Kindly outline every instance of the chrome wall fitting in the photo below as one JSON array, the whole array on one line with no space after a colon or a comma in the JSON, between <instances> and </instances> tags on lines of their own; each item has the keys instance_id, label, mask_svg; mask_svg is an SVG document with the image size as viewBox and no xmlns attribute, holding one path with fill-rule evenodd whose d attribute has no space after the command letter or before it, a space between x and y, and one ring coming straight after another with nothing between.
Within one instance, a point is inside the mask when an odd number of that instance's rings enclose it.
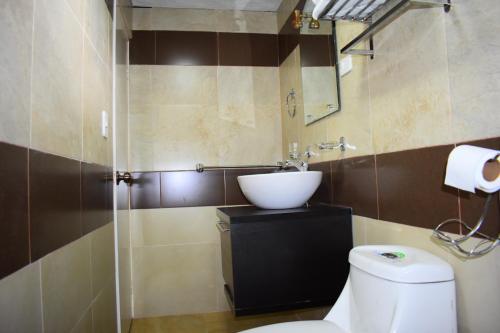
<instances>
[{"instance_id":1,"label":"chrome wall fitting","mask_svg":"<svg viewBox=\"0 0 500 333\"><path fill-rule=\"evenodd\" d=\"M235 169L245 169L266 168L275 168L279 170L283 169L285 167L283 162L279 161L274 165L251 165L229 166L206 166L202 163L197 163L195 167L195 170L200 173L211 170Z\"/></svg>"},{"instance_id":2,"label":"chrome wall fitting","mask_svg":"<svg viewBox=\"0 0 500 333\"><path fill-rule=\"evenodd\" d=\"M131 186L133 180L132 175L128 172L121 172L117 171L116 174L116 184L119 185L121 181L125 181L123 182Z\"/></svg>"},{"instance_id":3,"label":"chrome wall fitting","mask_svg":"<svg viewBox=\"0 0 500 333\"><path fill-rule=\"evenodd\" d=\"M330 150L339 149L343 152L346 151L346 147L353 150L357 150L356 146L349 144L345 138L346 137L340 137L338 142L324 142L317 144L318 148L321 150Z\"/></svg>"}]
</instances>

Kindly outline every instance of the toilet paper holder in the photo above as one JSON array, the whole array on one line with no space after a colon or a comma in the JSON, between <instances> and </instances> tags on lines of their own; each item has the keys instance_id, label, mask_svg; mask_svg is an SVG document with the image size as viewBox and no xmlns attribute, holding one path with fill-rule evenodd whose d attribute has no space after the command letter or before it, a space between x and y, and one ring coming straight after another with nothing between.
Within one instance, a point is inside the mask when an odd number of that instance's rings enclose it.
<instances>
[{"instance_id":1,"label":"toilet paper holder","mask_svg":"<svg viewBox=\"0 0 500 333\"><path fill-rule=\"evenodd\" d=\"M500 237L495 238L487 235L479 231L483 224L494 197L494 194L489 194L487 198L481 215L476 225L472 228L466 223L460 219L455 218L446 220L439 224L433 231L433 236L444 244L452 247L461 254L467 257L478 257L486 254L492 251L497 246L500 244ZM441 229L450 224L457 224L469 231L466 235L456 238L453 237L446 234ZM479 240L476 245L469 250L465 249L462 244L471 238L476 236L480 236L484 239Z\"/></svg>"},{"instance_id":2,"label":"toilet paper holder","mask_svg":"<svg viewBox=\"0 0 500 333\"><path fill-rule=\"evenodd\" d=\"M493 237L480 232L480 230L484 223L495 194L499 191L500 187L498 182L500 175L500 151L490 150L484 148L465 145L461 145L454 148L449 157L446 171L445 184L463 190L475 193L474 189L480 189L488 194L481 216L475 226L471 227L461 219L457 218L448 219L439 224L433 231L433 237L445 245L450 247L461 255L468 257L478 257L488 253L495 249L500 243L500 235ZM442 231L445 227L453 224L458 224L462 230L468 234L461 236L453 236ZM475 236L479 236L482 238L469 250L464 247L465 242Z\"/></svg>"}]
</instances>

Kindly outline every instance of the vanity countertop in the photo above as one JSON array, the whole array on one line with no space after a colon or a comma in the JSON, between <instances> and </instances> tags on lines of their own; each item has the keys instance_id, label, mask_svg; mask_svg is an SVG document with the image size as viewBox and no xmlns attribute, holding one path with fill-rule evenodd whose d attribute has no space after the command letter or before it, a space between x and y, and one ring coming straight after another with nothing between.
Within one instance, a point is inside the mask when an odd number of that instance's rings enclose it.
<instances>
[{"instance_id":1,"label":"vanity countertop","mask_svg":"<svg viewBox=\"0 0 500 333\"><path fill-rule=\"evenodd\" d=\"M352 209L348 207L322 204L318 204L308 207L304 207L291 209L275 210L271 210L261 209L254 206L247 206L227 207L217 208L217 215L221 221L228 223L235 224L249 222L267 222L290 219L301 219L309 217L326 216L344 216L352 214Z\"/></svg>"}]
</instances>

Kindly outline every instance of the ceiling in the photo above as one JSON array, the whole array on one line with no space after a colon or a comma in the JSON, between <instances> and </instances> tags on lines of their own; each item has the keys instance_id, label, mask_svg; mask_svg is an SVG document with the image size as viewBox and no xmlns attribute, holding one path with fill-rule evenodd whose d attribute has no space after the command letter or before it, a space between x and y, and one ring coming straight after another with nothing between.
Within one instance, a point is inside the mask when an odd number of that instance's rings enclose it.
<instances>
[{"instance_id":1,"label":"ceiling","mask_svg":"<svg viewBox=\"0 0 500 333\"><path fill-rule=\"evenodd\" d=\"M184 8L203 9L211 9L234 10L263 11L269 11L273 12L277 10L283 0L132 0L133 6L150 7Z\"/></svg>"}]
</instances>

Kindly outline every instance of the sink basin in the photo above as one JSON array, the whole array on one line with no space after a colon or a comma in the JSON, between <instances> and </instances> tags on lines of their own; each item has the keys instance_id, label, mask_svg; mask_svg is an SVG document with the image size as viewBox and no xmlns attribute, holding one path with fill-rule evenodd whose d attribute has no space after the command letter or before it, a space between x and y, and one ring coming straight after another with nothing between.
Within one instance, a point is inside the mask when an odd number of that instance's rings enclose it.
<instances>
[{"instance_id":1,"label":"sink basin","mask_svg":"<svg viewBox=\"0 0 500 333\"><path fill-rule=\"evenodd\" d=\"M314 193L321 183L322 175L322 171L307 171L303 172L285 172L239 176L237 179L240 187L243 193L248 200L257 207L265 209L283 209L300 207L306 203Z\"/></svg>"}]
</instances>

